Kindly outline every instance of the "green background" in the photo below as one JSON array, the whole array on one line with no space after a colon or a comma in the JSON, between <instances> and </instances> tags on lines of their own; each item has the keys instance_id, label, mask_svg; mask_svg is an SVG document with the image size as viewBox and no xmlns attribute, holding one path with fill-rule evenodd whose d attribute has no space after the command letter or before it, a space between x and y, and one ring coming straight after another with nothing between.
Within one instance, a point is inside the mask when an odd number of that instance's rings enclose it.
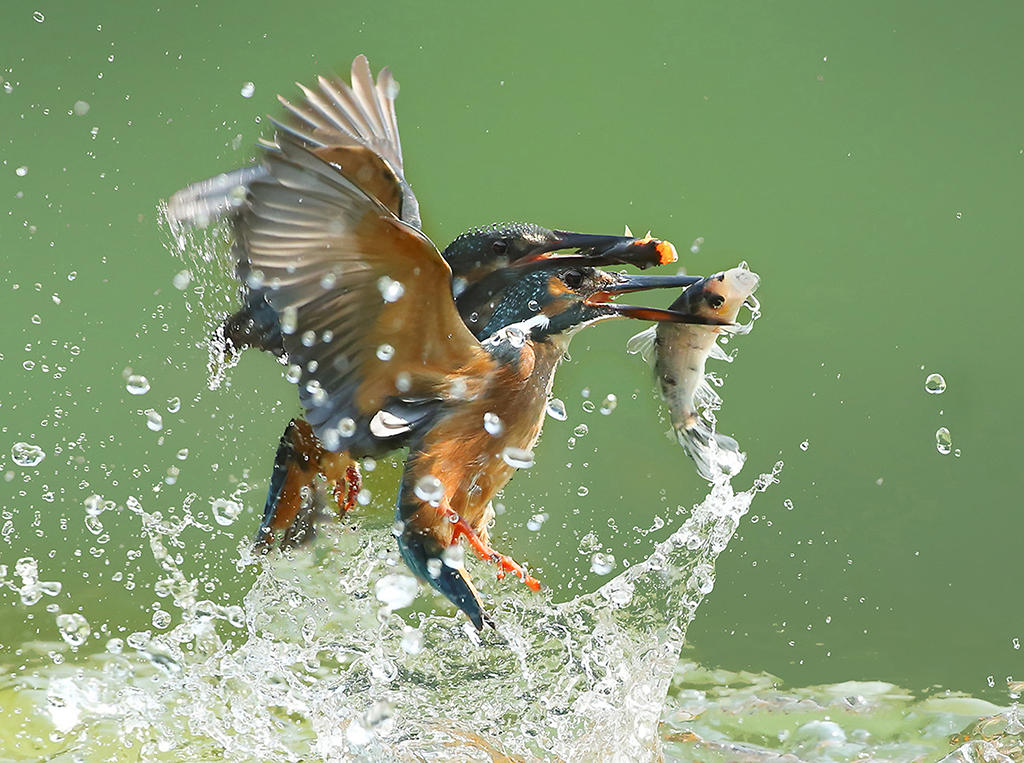
<instances>
[{"instance_id":1,"label":"green background","mask_svg":"<svg viewBox=\"0 0 1024 763\"><path fill-rule=\"evenodd\" d=\"M421 202L426 231L441 246L472 225L512 219L589 232L647 231L675 241L688 272L709 273L746 260L761 277L764 314L751 335L734 340L738 360L712 368L726 379L720 429L738 438L749 458L737 488L783 459L781 482L759 498L718 566L717 585L689 630L690 656L708 665L770 672L798 685L879 678L922 692L936 686L1004 699L1006 677L1024 678L1024 609L1021 602L1020 350L1022 225L1024 5L1005 3L507 3L273 4L29 3L8 2L0 30L0 73L11 92L0 92L0 474L0 561L16 587L15 560L35 556L43 580L60 580L62 594L26 608L13 590L0 590L0 643L9 660L26 640L59 638L49 604L87 615L97 640L149 626L157 571L135 515L124 509L102 515L104 537L86 528L83 500L94 493L181 519L187 497L200 526L182 531L180 552L217 601L239 602L254 573L236 571L237 547L255 527L278 437L299 406L279 367L270 358L248 354L219 390L207 390L204 305L227 303L231 288L212 265L182 293L171 281L188 263L171 256L156 204L184 185L247 162L278 94L325 71L344 73L357 52L396 73L406 170ZM498 527L499 546L531 564L562 597L599 585L579 540L592 530L622 566L643 558L707 492L678 446L666 441L648 372L623 346L639 326L620 321L579 334L555 384L570 420L549 421L533 467L509 485ZM378 496L368 511L388 523L396 469L384 464L368 481ZM248 512L227 529L211 521L210 502L239 490ZM39 444L48 455L36 469L14 466L10 449L18 440ZM614 392L620 403L610 417L582 410L584 387L595 402ZM125 390L124 368L147 375L153 389L138 398ZM960 457L936 452L935 430L947 426ZM923 381L931 371L945 375L947 392L928 396ZM162 412L164 431L151 432L142 411ZM194 294L197 285L224 290L222 301ZM529 517L549 514L540 533L526 528ZM68 114L79 99L90 104L86 115ZM181 468L176 484L163 484L171 466ZM574 426L590 428L570 449Z\"/></svg>"}]
</instances>

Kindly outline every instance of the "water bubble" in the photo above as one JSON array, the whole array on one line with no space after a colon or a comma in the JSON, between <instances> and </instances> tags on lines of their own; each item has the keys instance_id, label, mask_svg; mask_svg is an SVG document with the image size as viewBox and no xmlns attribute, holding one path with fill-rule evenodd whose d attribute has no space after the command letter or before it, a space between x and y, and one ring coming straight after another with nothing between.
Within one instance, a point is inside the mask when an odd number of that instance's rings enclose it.
<instances>
[{"instance_id":1,"label":"water bubble","mask_svg":"<svg viewBox=\"0 0 1024 763\"><path fill-rule=\"evenodd\" d=\"M23 467L35 467L44 459L46 455L42 448L36 445L24 442L18 442L13 445L12 450L12 459L16 465Z\"/></svg>"},{"instance_id":2,"label":"water bubble","mask_svg":"<svg viewBox=\"0 0 1024 763\"><path fill-rule=\"evenodd\" d=\"M952 450L951 437L949 430L945 427L940 427L936 432L936 448L939 453L945 455L949 454Z\"/></svg>"},{"instance_id":3,"label":"water bubble","mask_svg":"<svg viewBox=\"0 0 1024 763\"><path fill-rule=\"evenodd\" d=\"M544 513L534 514L527 522L527 529L535 532L540 530L548 517L548 514Z\"/></svg>"},{"instance_id":4,"label":"water bubble","mask_svg":"<svg viewBox=\"0 0 1024 763\"><path fill-rule=\"evenodd\" d=\"M515 447L509 446L504 448L501 454L502 459L510 466L517 468L528 468L533 466L535 462L533 451Z\"/></svg>"},{"instance_id":5,"label":"water bubble","mask_svg":"<svg viewBox=\"0 0 1024 763\"><path fill-rule=\"evenodd\" d=\"M385 362L391 360L394 356L395 352L395 348L391 345L387 343L383 343L376 349L376 357L380 360Z\"/></svg>"},{"instance_id":6,"label":"water bubble","mask_svg":"<svg viewBox=\"0 0 1024 763\"><path fill-rule=\"evenodd\" d=\"M400 281L394 280L385 275L380 277L377 282L377 286L385 302L392 303L398 300L404 295L405 287Z\"/></svg>"},{"instance_id":7,"label":"water bubble","mask_svg":"<svg viewBox=\"0 0 1024 763\"><path fill-rule=\"evenodd\" d=\"M62 638L71 646L76 648L85 643L91 633L91 628L85 617L77 613L60 614L56 618L56 623L60 631Z\"/></svg>"},{"instance_id":8,"label":"water bubble","mask_svg":"<svg viewBox=\"0 0 1024 763\"><path fill-rule=\"evenodd\" d=\"M179 397L171 397L167 402L167 409L169 413L174 414L179 413L181 406L181 401Z\"/></svg>"},{"instance_id":9,"label":"water bubble","mask_svg":"<svg viewBox=\"0 0 1024 763\"><path fill-rule=\"evenodd\" d=\"M444 497L445 491L443 483L436 477L432 475L426 475L417 480L414 487L414 493L419 499L437 506Z\"/></svg>"},{"instance_id":10,"label":"water bubble","mask_svg":"<svg viewBox=\"0 0 1024 763\"><path fill-rule=\"evenodd\" d=\"M455 569L463 569L465 561L465 553L463 547L458 544L454 544L445 548L441 555L441 560L445 566Z\"/></svg>"},{"instance_id":11,"label":"water bubble","mask_svg":"<svg viewBox=\"0 0 1024 763\"><path fill-rule=\"evenodd\" d=\"M616 394L609 393L603 401L599 410L602 415L610 415L610 413L614 411L618 404Z\"/></svg>"},{"instance_id":12,"label":"water bubble","mask_svg":"<svg viewBox=\"0 0 1024 763\"><path fill-rule=\"evenodd\" d=\"M253 82L245 82L241 88L240 92L243 98L251 98L254 94L255 90L255 86Z\"/></svg>"},{"instance_id":13,"label":"water bubble","mask_svg":"<svg viewBox=\"0 0 1024 763\"><path fill-rule=\"evenodd\" d=\"M142 395L147 393L151 388L148 380L145 376L133 374L128 376L126 383L126 388L129 393L133 395Z\"/></svg>"},{"instance_id":14,"label":"water bubble","mask_svg":"<svg viewBox=\"0 0 1024 763\"><path fill-rule=\"evenodd\" d=\"M290 306L283 309L280 314L280 325L282 333L289 335L294 334L297 328L298 322L298 310L294 307Z\"/></svg>"},{"instance_id":15,"label":"water bubble","mask_svg":"<svg viewBox=\"0 0 1024 763\"><path fill-rule=\"evenodd\" d=\"M486 412L483 417L483 423L485 431L492 436L497 437L503 433L504 429L504 425L498 415L491 412Z\"/></svg>"},{"instance_id":16,"label":"water bubble","mask_svg":"<svg viewBox=\"0 0 1024 763\"><path fill-rule=\"evenodd\" d=\"M16 169L16 176L23 177L27 175L28 170L27 166L23 165Z\"/></svg>"},{"instance_id":17,"label":"water bubble","mask_svg":"<svg viewBox=\"0 0 1024 763\"><path fill-rule=\"evenodd\" d=\"M419 584L412 576L399 573L392 573L378 580L374 586L376 598L389 610L400 609L412 604L419 590Z\"/></svg>"},{"instance_id":18,"label":"water bubble","mask_svg":"<svg viewBox=\"0 0 1024 763\"><path fill-rule=\"evenodd\" d=\"M802 441L799 446L802 451L807 451L809 446L809 441L807 440Z\"/></svg>"},{"instance_id":19,"label":"water bubble","mask_svg":"<svg viewBox=\"0 0 1024 763\"><path fill-rule=\"evenodd\" d=\"M238 503L228 499L221 498L211 501L211 510L215 520L220 526L228 526L232 524L240 514L243 507Z\"/></svg>"},{"instance_id":20,"label":"water bubble","mask_svg":"<svg viewBox=\"0 0 1024 763\"><path fill-rule=\"evenodd\" d=\"M163 421L160 413L153 409L148 409L144 412L147 418L147 427L153 431L160 431L163 427Z\"/></svg>"},{"instance_id":21,"label":"water bubble","mask_svg":"<svg viewBox=\"0 0 1024 763\"><path fill-rule=\"evenodd\" d=\"M180 291L186 290L191 280L191 273L187 268L177 273L172 279L172 285Z\"/></svg>"},{"instance_id":22,"label":"water bubble","mask_svg":"<svg viewBox=\"0 0 1024 763\"><path fill-rule=\"evenodd\" d=\"M932 373L925 379L925 390L931 394L940 394L944 392L946 388L946 383L942 375L936 373Z\"/></svg>"},{"instance_id":23,"label":"water bubble","mask_svg":"<svg viewBox=\"0 0 1024 763\"><path fill-rule=\"evenodd\" d=\"M568 416L564 402L558 398L549 398L547 405L547 414L552 418L559 421L565 421Z\"/></svg>"},{"instance_id":24,"label":"water bubble","mask_svg":"<svg viewBox=\"0 0 1024 763\"><path fill-rule=\"evenodd\" d=\"M578 437L581 437L586 435L589 431L588 425L580 423L574 430L574 434Z\"/></svg>"},{"instance_id":25,"label":"water bubble","mask_svg":"<svg viewBox=\"0 0 1024 763\"><path fill-rule=\"evenodd\" d=\"M415 655L421 653L424 646L424 635L420 630L407 626L403 629L403 633L400 643L400 647L406 654Z\"/></svg>"},{"instance_id":26,"label":"water bubble","mask_svg":"<svg viewBox=\"0 0 1024 763\"><path fill-rule=\"evenodd\" d=\"M598 552L593 554L591 561L591 571L596 574L602 576L610 574L615 567L616 562L615 555Z\"/></svg>"}]
</instances>

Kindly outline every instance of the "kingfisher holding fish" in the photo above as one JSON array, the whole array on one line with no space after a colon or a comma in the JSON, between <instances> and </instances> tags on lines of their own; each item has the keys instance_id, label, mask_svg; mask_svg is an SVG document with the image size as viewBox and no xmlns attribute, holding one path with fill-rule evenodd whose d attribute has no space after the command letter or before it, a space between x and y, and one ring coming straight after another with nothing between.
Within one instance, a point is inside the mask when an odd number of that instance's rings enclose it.
<instances>
[{"instance_id":1,"label":"kingfisher holding fish","mask_svg":"<svg viewBox=\"0 0 1024 763\"><path fill-rule=\"evenodd\" d=\"M529 459L542 425L554 374L576 330L617 316L671 322L692 320L686 313L613 303L618 295L657 288L683 288L700 280L691 276L634 276L605 272L594 266L627 263L643 268L676 260L672 244L655 239L566 233L523 223L468 230L441 253L421 231L419 204L405 178L394 106L398 86L385 68L374 82L365 57L353 62L351 84L322 77L297 105L281 99L289 115L288 123L274 121L276 136L263 144L262 162L191 186L172 196L167 215L173 224L203 225L224 215L234 232L233 252L244 305L220 329L227 344L269 351L288 365L288 376L297 385L306 420L293 422L282 439L258 543L288 533L297 520L308 517L310 491L321 474L344 510L359 487L357 460L409 447L396 508L399 551L411 570L453 602L480 629L487 619L480 598L465 569L443 563L445 551L463 536L478 555L536 588L540 586L519 563L489 547L487 527L493 518L490 500Z\"/></svg>"}]
</instances>

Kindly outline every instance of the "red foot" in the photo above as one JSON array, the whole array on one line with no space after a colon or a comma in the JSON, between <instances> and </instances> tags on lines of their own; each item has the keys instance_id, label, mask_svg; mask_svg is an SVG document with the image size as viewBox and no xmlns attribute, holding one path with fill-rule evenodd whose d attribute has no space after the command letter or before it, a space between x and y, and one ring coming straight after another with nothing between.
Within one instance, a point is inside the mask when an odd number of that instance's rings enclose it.
<instances>
[{"instance_id":1,"label":"red foot","mask_svg":"<svg viewBox=\"0 0 1024 763\"><path fill-rule=\"evenodd\" d=\"M334 485L334 496L339 508L339 513L343 515L353 508L355 504L357 496L361 488L361 476L357 465L353 464L346 467L344 481L340 481Z\"/></svg>"},{"instance_id":2,"label":"red foot","mask_svg":"<svg viewBox=\"0 0 1024 763\"><path fill-rule=\"evenodd\" d=\"M448 506L442 504L442 509L447 517L453 520L454 528L453 541L457 541L460 535L465 537L479 557L498 566L497 576L499 580L504 579L506 572L511 572L522 580L531 590L539 591L541 587L540 582L528 574L524 568L510 557L499 553L494 550L480 538L476 531Z\"/></svg>"}]
</instances>

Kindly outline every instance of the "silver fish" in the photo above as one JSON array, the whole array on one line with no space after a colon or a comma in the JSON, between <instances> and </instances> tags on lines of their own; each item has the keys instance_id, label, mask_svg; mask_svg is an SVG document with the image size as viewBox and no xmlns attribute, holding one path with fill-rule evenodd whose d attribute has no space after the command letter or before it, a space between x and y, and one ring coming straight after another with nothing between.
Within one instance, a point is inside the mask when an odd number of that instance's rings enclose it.
<instances>
[{"instance_id":1,"label":"silver fish","mask_svg":"<svg viewBox=\"0 0 1024 763\"><path fill-rule=\"evenodd\" d=\"M735 323L741 306L748 303L756 317L759 305L753 295L761 279L743 265L708 277L687 288L668 309L699 323L662 322L632 337L627 343L627 352L641 354L653 367L660 393L668 408L675 436L685 451L694 461L699 475L710 481L717 473L735 475L746 460L735 439L715 432L711 423L700 414L700 408L709 411L719 408L721 399L706 380L705 365L708 357L731 360L716 343L722 333L747 333L750 323L741 326Z\"/></svg>"}]
</instances>

